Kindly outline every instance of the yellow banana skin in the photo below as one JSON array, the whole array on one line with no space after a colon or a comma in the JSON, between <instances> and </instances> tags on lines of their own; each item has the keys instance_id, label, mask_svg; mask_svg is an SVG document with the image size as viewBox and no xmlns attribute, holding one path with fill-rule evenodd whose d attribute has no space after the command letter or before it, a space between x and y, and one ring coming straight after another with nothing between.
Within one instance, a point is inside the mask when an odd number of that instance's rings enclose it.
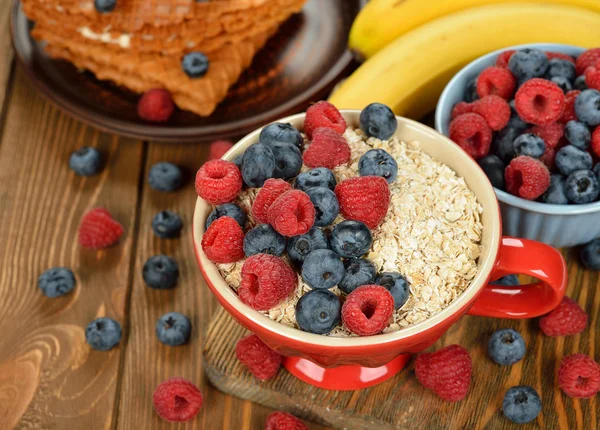
<instances>
[{"instance_id":1,"label":"yellow banana skin","mask_svg":"<svg viewBox=\"0 0 600 430\"><path fill-rule=\"evenodd\" d=\"M490 5L469 9L441 18L401 36L363 64L332 94L329 101L341 109L361 109L373 102L383 103L391 107L396 114L417 119L434 110L440 94L452 76L470 61L492 51L513 45L541 42L562 43L589 48L600 44L600 14L584 9L565 6L523 3L513 4Z\"/></svg>"},{"instance_id":2,"label":"yellow banana skin","mask_svg":"<svg viewBox=\"0 0 600 430\"><path fill-rule=\"evenodd\" d=\"M349 47L358 54L357 57L365 59L370 58L394 40L408 32L431 21L469 8L494 4L503 4L508 5L522 2L524 0L371 0L361 11L354 22L349 35ZM600 0L528 0L532 3L552 5L562 5L586 8L600 14ZM534 16L531 23L539 22Z\"/></svg>"}]
</instances>

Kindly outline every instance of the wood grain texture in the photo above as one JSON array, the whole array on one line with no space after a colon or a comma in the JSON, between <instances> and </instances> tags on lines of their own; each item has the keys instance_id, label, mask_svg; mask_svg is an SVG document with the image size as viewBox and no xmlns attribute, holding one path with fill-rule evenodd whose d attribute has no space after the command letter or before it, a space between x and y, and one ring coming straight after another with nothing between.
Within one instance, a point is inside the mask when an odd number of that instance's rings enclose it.
<instances>
[{"instance_id":1,"label":"wood grain texture","mask_svg":"<svg viewBox=\"0 0 600 430\"><path fill-rule=\"evenodd\" d=\"M273 408L284 409L303 417L335 427L357 430L368 429L535 429L539 428L595 430L599 428L600 414L600 397L596 396L590 400L578 400L569 398L558 389L556 374L562 357L575 353L584 353L600 361L600 279L597 272L586 271L579 265L574 251L564 252L569 260L569 285L567 294L574 299L588 312L590 317L588 329L580 335L563 338L545 337L539 330L537 320L511 321L467 316L454 325L431 350L452 344L460 344L469 350L473 363L473 377L470 391L466 399L454 404L445 402L422 387L415 377L412 362L408 368L392 379L373 388L352 392L338 392L321 390L299 381L284 369L272 380L262 383L254 379L236 359L234 349L236 341L247 333L222 309L217 312L208 331L205 347L205 368L209 380L221 390L244 399L249 399ZM507 389L516 385L530 385L537 390L543 400L543 410L537 420L527 425L516 425L504 418L501 411L502 398ZM487 342L491 333L500 328L513 328L522 333L527 345L527 354L523 360L512 366L498 366L487 357Z\"/></svg>"},{"instance_id":2,"label":"wood grain texture","mask_svg":"<svg viewBox=\"0 0 600 430\"><path fill-rule=\"evenodd\" d=\"M94 131L65 116L39 97L25 81L21 69L17 69L0 146L0 320L0 428L35 429L107 429L111 424L119 362L119 348L106 353L92 351L85 342L84 329L92 319L105 315L122 321L124 294L130 269L131 227L136 216L135 205L141 153L141 144ZM99 252L83 250L77 244L77 227L84 212L94 206L105 206L123 225L126 233L118 246ZM46 298L37 287L37 277L45 270L55 266L69 266L76 274L77 288L69 295L56 299ZM83 144L97 147L108 161L102 174L89 178L77 177L68 167L68 155Z\"/></svg>"},{"instance_id":3,"label":"wood grain texture","mask_svg":"<svg viewBox=\"0 0 600 430\"><path fill-rule=\"evenodd\" d=\"M9 19L11 8L12 0L0 0L0 114L2 113L5 100L7 86L9 81L13 61L13 51L11 43Z\"/></svg>"}]
</instances>

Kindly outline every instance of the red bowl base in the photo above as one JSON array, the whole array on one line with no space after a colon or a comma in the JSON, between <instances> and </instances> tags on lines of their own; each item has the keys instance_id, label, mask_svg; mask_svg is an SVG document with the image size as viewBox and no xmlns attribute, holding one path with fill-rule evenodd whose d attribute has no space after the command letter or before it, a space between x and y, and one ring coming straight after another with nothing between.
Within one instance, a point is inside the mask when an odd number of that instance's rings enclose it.
<instances>
[{"instance_id":1,"label":"red bowl base","mask_svg":"<svg viewBox=\"0 0 600 430\"><path fill-rule=\"evenodd\" d=\"M406 365L411 358L411 354L402 354L383 366L375 368L364 367L356 365L345 365L332 368L324 368L304 358L292 357L283 357L283 366L293 375L304 382L322 389L339 391L360 390L381 383L391 378L400 372Z\"/></svg>"}]
</instances>

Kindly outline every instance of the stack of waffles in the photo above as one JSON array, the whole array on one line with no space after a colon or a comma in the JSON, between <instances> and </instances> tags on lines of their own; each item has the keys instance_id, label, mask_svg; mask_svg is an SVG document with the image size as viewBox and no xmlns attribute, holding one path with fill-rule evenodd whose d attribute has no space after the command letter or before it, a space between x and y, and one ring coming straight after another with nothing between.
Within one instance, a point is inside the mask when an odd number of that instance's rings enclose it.
<instances>
[{"instance_id":1,"label":"stack of waffles","mask_svg":"<svg viewBox=\"0 0 600 430\"><path fill-rule=\"evenodd\" d=\"M290 15L300 11L306 0L117 0L115 9L102 14L95 9L94 0L21 0L24 12L35 24L32 34L36 39L47 42L46 49L50 56L67 60L79 68L89 70L102 80L109 80L139 93L155 88L167 89L179 107L202 116L210 115L267 40ZM181 64L183 56L190 52L203 52L209 59L209 70L202 78L190 78L183 70Z\"/></svg>"}]
</instances>

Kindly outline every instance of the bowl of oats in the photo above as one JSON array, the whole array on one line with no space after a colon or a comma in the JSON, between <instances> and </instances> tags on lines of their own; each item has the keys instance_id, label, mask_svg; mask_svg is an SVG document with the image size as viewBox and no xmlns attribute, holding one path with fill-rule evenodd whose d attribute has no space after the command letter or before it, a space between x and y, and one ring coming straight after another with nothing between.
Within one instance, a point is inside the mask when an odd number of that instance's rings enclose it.
<instances>
[{"instance_id":1,"label":"bowl of oats","mask_svg":"<svg viewBox=\"0 0 600 430\"><path fill-rule=\"evenodd\" d=\"M359 389L385 380L401 370L411 355L429 347L463 314L510 318L528 318L546 314L560 303L566 286L566 266L560 253L547 245L523 239L502 237L499 207L489 180L475 161L449 139L423 124L393 115L389 107L375 103L361 111L337 109L327 102L318 102L305 112L266 126L241 139L222 159L205 162L196 175L197 202L192 226L198 264L210 289L225 309L242 325L259 336L268 346L283 355L286 369L306 382L328 389ZM507 287L487 283L514 272L539 278L536 284Z\"/></svg>"}]
</instances>

